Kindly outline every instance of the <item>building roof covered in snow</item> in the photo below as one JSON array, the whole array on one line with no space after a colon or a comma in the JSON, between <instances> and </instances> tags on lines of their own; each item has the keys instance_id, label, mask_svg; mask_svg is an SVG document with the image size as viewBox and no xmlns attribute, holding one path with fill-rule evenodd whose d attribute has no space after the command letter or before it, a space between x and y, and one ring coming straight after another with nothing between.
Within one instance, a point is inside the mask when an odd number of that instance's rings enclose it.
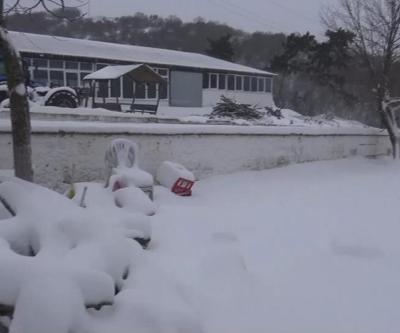
<instances>
[{"instance_id":1,"label":"building roof covered in snow","mask_svg":"<svg viewBox=\"0 0 400 333\"><path fill-rule=\"evenodd\" d=\"M194 68L243 73L262 75L274 75L273 73L222 60L201 54L156 48L131 45L102 42L83 39L78 39L10 31L9 34L15 46L20 52L46 54L108 60L127 62L143 63Z\"/></svg>"}]
</instances>

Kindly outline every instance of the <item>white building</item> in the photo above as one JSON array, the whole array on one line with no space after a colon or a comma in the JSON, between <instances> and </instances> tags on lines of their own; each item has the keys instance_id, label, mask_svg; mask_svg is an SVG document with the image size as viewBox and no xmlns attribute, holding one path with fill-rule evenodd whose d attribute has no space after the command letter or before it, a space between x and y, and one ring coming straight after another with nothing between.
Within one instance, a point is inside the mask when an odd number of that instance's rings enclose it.
<instances>
[{"instance_id":1,"label":"white building","mask_svg":"<svg viewBox=\"0 0 400 333\"><path fill-rule=\"evenodd\" d=\"M164 105L192 107L211 106L217 103L222 95L233 98L241 103L268 106L273 104L272 91L274 74L264 71L200 54L163 49L129 45L118 44L18 32L10 32L10 36L15 46L20 52L29 70L32 80L45 85L79 87L84 85L83 77L107 65L146 63L166 79L167 84L160 86L149 84L145 86L138 86L134 89L132 82L123 78L110 81L109 98L118 97L122 100L132 98L135 90L136 99L146 101L160 99L160 104Z\"/></svg>"}]
</instances>

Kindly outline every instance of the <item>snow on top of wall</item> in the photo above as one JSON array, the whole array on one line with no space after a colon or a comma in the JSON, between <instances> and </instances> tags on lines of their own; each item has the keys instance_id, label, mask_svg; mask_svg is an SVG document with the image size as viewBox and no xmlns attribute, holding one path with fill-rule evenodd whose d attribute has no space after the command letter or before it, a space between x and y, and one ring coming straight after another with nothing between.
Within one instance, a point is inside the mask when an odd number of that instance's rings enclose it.
<instances>
[{"instance_id":1,"label":"snow on top of wall","mask_svg":"<svg viewBox=\"0 0 400 333\"><path fill-rule=\"evenodd\" d=\"M266 126L260 125L256 126L224 125L196 124L170 124L148 123L113 123L101 121L77 121L69 120L65 121L49 120L32 120L32 133L52 133L65 132L69 133L116 134L127 133L139 135L141 134L152 135L256 135L387 135L385 131L376 128L356 126L342 127L322 126L318 125L306 127L304 126ZM0 119L0 132L11 132L11 125L9 119Z\"/></svg>"},{"instance_id":2,"label":"snow on top of wall","mask_svg":"<svg viewBox=\"0 0 400 333\"><path fill-rule=\"evenodd\" d=\"M62 37L9 31L10 37L18 51L23 52L69 56L109 60L123 61L175 66L227 71L265 75L275 75L275 74L211 57L201 54L156 48L131 45L110 43Z\"/></svg>"}]
</instances>

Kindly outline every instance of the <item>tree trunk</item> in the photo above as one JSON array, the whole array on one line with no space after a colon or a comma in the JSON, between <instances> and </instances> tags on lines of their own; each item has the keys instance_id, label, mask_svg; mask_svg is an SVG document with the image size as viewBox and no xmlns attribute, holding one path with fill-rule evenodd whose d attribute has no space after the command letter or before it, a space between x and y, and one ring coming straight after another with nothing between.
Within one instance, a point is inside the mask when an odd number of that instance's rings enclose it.
<instances>
[{"instance_id":1,"label":"tree trunk","mask_svg":"<svg viewBox=\"0 0 400 333\"><path fill-rule=\"evenodd\" d=\"M388 132L389 137L392 147L392 155L393 159L397 159L399 156L399 141L398 128L397 124L396 119L389 106L385 106L385 96L386 90L380 86L378 86L377 91L377 105L378 111L381 117L383 125L384 125Z\"/></svg>"},{"instance_id":2,"label":"tree trunk","mask_svg":"<svg viewBox=\"0 0 400 333\"><path fill-rule=\"evenodd\" d=\"M29 109L29 105L25 83L25 79L22 65L18 51L16 51L8 37L7 33L4 28L0 26L0 49L2 50L7 76L10 100L11 116L14 164L15 176L29 181L33 181L32 157L31 144L31 130Z\"/></svg>"}]
</instances>

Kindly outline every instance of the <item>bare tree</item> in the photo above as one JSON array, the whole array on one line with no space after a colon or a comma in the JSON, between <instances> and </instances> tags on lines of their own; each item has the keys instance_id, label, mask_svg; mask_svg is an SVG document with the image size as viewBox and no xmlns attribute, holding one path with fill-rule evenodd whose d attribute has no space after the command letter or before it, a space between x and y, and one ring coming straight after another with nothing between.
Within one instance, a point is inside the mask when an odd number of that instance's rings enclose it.
<instances>
[{"instance_id":1,"label":"bare tree","mask_svg":"<svg viewBox=\"0 0 400 333\"><path fill-rule=\"evenodd\" d=\"M2 52L6 70L8 88L10 100L11 118L13 145L14 168L16 176L29 181L33 181L32 155L31 140L31 130L28 95L25 85L25 76L19 52L14 47L6 29L6 22L5 18L7 14L15 12L29 13L38 8L41 8L55 16L64 19L63 12L70 8L80 7L86 5L88 1L77 0L78 4L74 6L66 6L65 0L44 0L28 1L29 5L25 4L23 0L16 0L6 8L3 0L0 0L0 48Z\"/></svg>"},{"instance_id":2,"label":"bare tree","mask_svg":"<svg viewBox=\"0 0 400 333\"><path fill-rule=\"evenodd\" d=\"M400 135L393 107L390 107L390 97L392 90L390 75L394 64L400 60L400 0L338 0L338 7L327 9L323 15L323 19L327 26L331 28L336 28L341 27L351 31L355 34L354 46L354 50L363 61L368 70L371 79L374 85L377 104L376 108L380 115L384 125L388 132L392 147L394 159L399 157L399 145Z\"/></svg>"}]
</instances>

